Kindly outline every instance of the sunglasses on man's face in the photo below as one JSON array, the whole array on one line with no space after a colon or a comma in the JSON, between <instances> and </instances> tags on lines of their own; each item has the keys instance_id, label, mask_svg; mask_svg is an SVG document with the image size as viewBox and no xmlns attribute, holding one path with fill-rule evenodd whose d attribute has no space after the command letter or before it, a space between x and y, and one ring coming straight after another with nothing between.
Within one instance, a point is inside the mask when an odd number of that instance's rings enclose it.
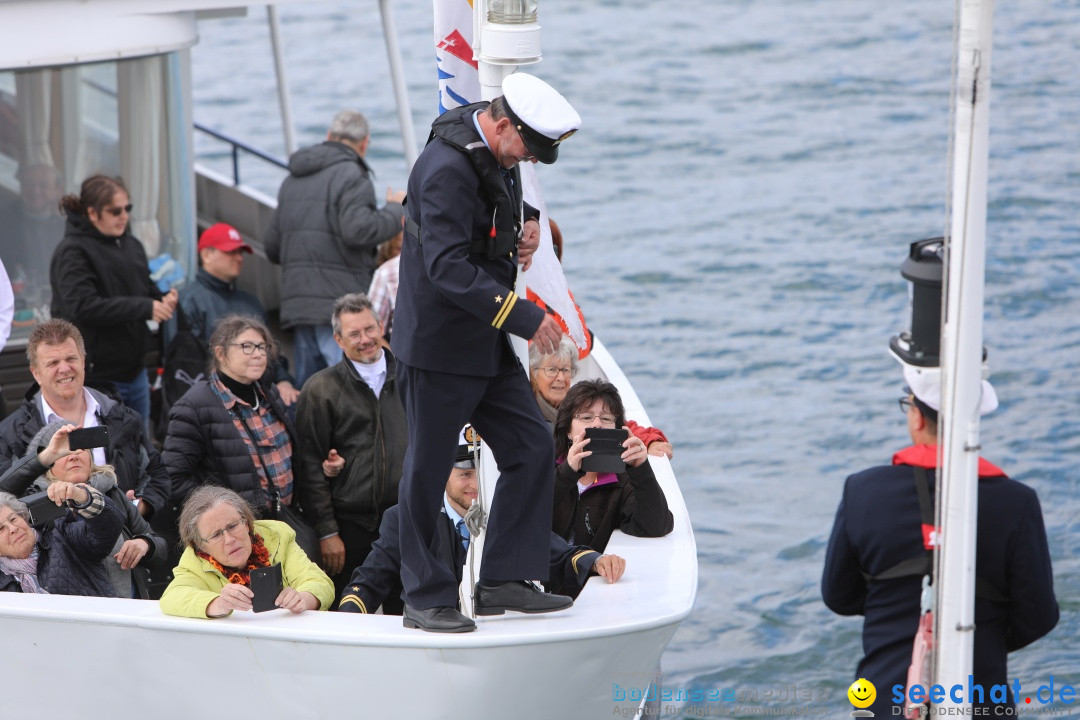
<instances>
[{"instance_id":1,"label":"sunglasses on man's face","mask_svg":"<svg viewBox=\"0 0 1080 720\"><path fill-rule=\"evenodd\" d=\"M134 206L130 203L126 205L121 207L109 207L104 210L115 217L119 217L125 213L130 214Z\"/></svg>"}]
</instances>

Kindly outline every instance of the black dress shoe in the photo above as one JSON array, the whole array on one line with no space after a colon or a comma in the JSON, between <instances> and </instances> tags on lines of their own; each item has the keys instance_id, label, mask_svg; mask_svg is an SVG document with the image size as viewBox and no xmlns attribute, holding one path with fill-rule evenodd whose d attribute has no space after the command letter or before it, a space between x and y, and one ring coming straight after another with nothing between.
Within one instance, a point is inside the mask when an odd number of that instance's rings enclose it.
<instances>
[{"instance_id":1,"label":"black dress shoe","mask_svg":"<svg viewBox=\"0 0 1080 720\"><path fill-rule=\"evenodd\" d=\"M407 628L416 628L431 632L456 633L473 631L476 627L475 622L461 613L455 607L437 607L420 610L413 609L406 604L404 608L403 626Z\"/></svg>"},{"instance_id":2,"label":"black dress shoe","mask_svg":"<svg viewBox=\"0 0 1080 720\"><path fill-rule=\"evenodd\" d=\"M511 581L495 586L490 586L480 583L476 584L474 594L474 611L477 616L501 615L507 610L530 614L552 612L570 607L574 603L571 597L546 593L532 583L521 581Z\"/></svg>"}]
</instances>

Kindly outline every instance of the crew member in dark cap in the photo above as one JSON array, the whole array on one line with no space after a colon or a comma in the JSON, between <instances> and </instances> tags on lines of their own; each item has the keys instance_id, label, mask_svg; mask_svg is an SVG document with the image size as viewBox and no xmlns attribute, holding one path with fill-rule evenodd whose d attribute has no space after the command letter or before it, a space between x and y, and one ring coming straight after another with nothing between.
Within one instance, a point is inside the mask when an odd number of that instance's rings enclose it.
<instances>
[{"instance_id":1,"label":"crew member in dark cap","mask_svg":"<svg viewBox=\"0 0 1080 720\"><path fill-rule=\"evenodd\" d=\"M399 490L402 574L406 599L405 618L411 625L430 631L473 630L474 624L457 610L456 575L431 552L443 480L451 467L461 426L470 421L490 445L502 473L494 496L475 599L478 612L488 605L535 613L562 609L572 604L571 598L541 593L523 581L547 578L554 458L553 440L532 396L528 378L510 346L509 333L531 340L547 353L557 348L562 333L556 321L535 305L517 297L513 289L519 261L526 269L539 242L538 211L523 202L518 163L524 160L554 163L561 143L580 126L580 117L560 94L538 78L519 73L505 79L501 98L448 111L434 121L428 143L412 170L408 185L405 229L392 349L398 359L398 378L409 424L409 447Z\"/></svg>"},{"instance_id":2,"label":"crew member in dark cap","mask_svg":"<svg viewBox=\"0 0 1080 720\"><path fill-rule=\"evenodd\" d=\"M377 540L362 565L356 568L342 595L339 610L343 612L374 613L381 605L385 614L400 613L401 571L398 505L385 512ZM433 554L460 582L471 537L464 518L478 494L478 484L472 443L468 442L472 428L466 427L444 493L431 549ZM549 533L549 551L550 574L548 589L577 596L590 576L598 575L613 583L623 575L626 560L618 556L600 553L586 546L571 546L555 533ZM472 629L466 626L455 630L460 632Z\"/></svg>"}]
</instances>

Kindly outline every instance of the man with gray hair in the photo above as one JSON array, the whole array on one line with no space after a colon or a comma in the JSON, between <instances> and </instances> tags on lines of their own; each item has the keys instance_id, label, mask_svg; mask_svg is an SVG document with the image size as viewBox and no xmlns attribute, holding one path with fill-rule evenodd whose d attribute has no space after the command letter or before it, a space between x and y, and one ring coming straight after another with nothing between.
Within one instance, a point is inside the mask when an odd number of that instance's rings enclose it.
<instances>
[{"instance_id":1,"label":"man with gray hair","mask_svg":"<svg viewBox=\"0 0 1080 720\"><path fill-rule=\"evenodd\" d=\"M405 412L398 393L393 355L386 349L381 326L367 297L360 292L341 296L334 305L332 318L333 338L345 357L337 364L312 374L298 401L296 422L298 439L294 454L295 477L303 505L320 536L321 564L334 581L339 598L354 568L362 564L377 537L383 513L397 502L398 489L408 437Z\"/></svg>"},{"instance_id":2,"label":"man with gray hair","mask_svg":"<svg viewBox=\"0 0 1080 720\"><path fill-rule=\"evenodd\" d=\"M299 150L289 158L289 176L283 181L272 221L263 243L269 259L283 268L281 315L282 327L293 330L296 386L300 387L315 371L335 364L341 357L330 326L326 323L336 298L351 291L369 286L375 267L376 247L401 232L404 192L387 188L385 206L377 208L371 170L364 158L370 143L369 124L361 113L346 109L335 115L325 143Z\"/></svg>"}]
</instances>

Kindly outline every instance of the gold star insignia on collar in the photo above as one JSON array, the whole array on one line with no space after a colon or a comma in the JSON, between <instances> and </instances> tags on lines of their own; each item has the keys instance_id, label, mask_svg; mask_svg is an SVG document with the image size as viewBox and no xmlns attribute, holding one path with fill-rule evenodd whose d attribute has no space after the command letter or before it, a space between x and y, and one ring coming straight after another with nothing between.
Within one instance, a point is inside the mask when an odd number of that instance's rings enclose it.
<instances>
[{"instance_id":1,"label":"gold star insignia on collar","mask_svg":"<svg viewBox=\"0 0 1080 720\"><path fill-rule=\"evenodd\" d=\"M496 295L494 299L497 304L501 304L503 299L504 298L500 295Z\"/></svg>"}]
</instances>

